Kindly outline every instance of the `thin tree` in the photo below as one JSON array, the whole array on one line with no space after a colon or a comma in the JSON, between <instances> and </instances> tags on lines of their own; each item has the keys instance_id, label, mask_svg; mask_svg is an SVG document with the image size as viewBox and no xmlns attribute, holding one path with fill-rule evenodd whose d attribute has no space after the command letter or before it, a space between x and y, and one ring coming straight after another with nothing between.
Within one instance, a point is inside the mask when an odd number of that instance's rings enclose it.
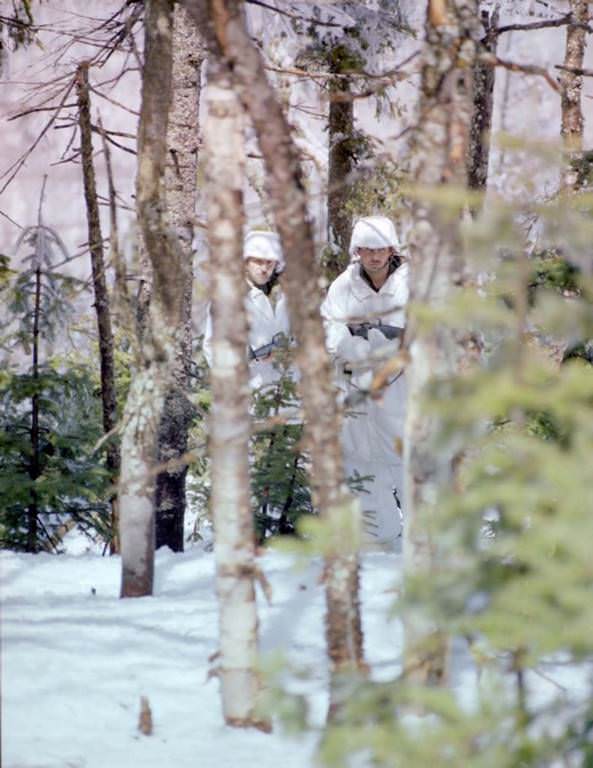
<instances>
[{"instance_id":1,"label":"thin tree","mask_svg":"<svg viewBox=\"0 0 593 768\"><path fill-rule=\"evenodd\" d=\"M99 344L100 372L103 426L105 436L112 434L117 421L114 352L114 347L109 294L107 289L106 272L93 157L91 112L89 90L89 69L88 62L83 62L77 67L76 83L78 102L78 119L80 132L82 168L87 218L89 248L91 260L95 307ZM119 448L116 441L112 439L107 442L106 460L107 468L115 487L119 473L120 461ZM114 492L111 499L112 519L111 518L112 536L109 547L112 553L118 552L118 527L117 496Z\"/></svg>"},{"instance_id":2,"label":"thin tree","mask_svg":"<svg viewBox=\"0 0 593 768\"><path fill-rule=\"evenodd\" d=\"M153 276L151 298L147 316L146 330L137 346L137 366L125 406L121 453L121 468L119 489L122 568L121 597L149 596L153 590L155 533L154 510L155 471L158 431L165 394L169 385L171 363L175 358L174 332L181 324L183 286L180 253L176 240L168 235L164 214L165 206L162 180L166 164L166 137L171 96L173 0L147 0L145 20L145 47L142 86L142 99L138 143L137 212L139 226Z\"/></svg>"},{"instance_id":3,"label":"thin tree","mask_svg":"<svg viewBox=\"0 0 593 768\"><path fill-rule=\"evenodd\" d=\"M586 24L588 20L590 4L585 0L570 0L570 8L574 23L567 25L564 63L560 78L561 94L561 135L564 139L567 161L563 174L562 187L568 190L576 190L582 181L579 167L583 146L583 114L581 101L583 80L582 73L587 34Z\"/></svg>"},{"instance_id":4,"label":"thin tree","mask_svg":"<svg viewBox=\"0 0 593 768\"><path fill-rule=\"evenodd\" d=\"M478 0L429 0L427 5L426 36L423 59L419 112L420 118L415 147L415 178L421 195L424 188L467 184L467 158L473 101L472 74L479 38ZM459 338L441 324L429 327L416 321L417 315L412 311L407 333L411 352L411 361L407 369L408 403L404 452L406 479L406 514L404 524L404 566L406 576L430 578L430 572L438 568L438 543L432 535L431 521L438 503L439 489L451 484L453 476L453 452L436 446L439 421L422 407L422 398L428 386L455 373L463 352ZM410 297L417 308L443 305L463 279L463 264L460 258L460 243L455 241L456 224L434 204L420 200L415 207L415 234L410 251ZM406 668L409 675L424 682L441 683L446 672L446 640L435 627L409 619L406 628Z\"/></svg>"},{"instance_id":5,"label":"thin tree","mask_svg":"<svg viewBox=\"0 0 593 768\"><path fill-rule=\"evenodd\" d=\"M494 98L495 68L478 60L473 66L473 111L471 123L470 142L468 157L468 184L470 188L485 191L487 183L490 142ZM498 37L496 28L498 23L499 12L498 6L492 14L485 10L481 10L481 19L484 30L484 34L481 42L484 50L495 56L496 54Z\"/></svg>"},{"instance_id":6,"label":"thin tree","mask_svg":"<svg viewBox=\"0 0 593 768\"><path fill-rule=\"evenodd\" d=\"M340 418L333 386L330 360L326 350L324 332L319 312L320 303L319 270L315 257L312 231L306 205L306 193L302 178L297 149L291 137L288 123L275 93L266 76L262 59L246 29L242 3L237 0L184 0L184 4L205 35L212 55L223 58L232 68L234 86L253 124L264 160L267 186L286 261L285 284L293 331L299 342L296 359L300 371L307 446L311 456L311 475L314 500L321 512L334 525L333 554L327 557L326 578L327 611L326 626L328 651L333 671L362 665L362 635L359 605L359 578L358 557L352 552L344 552L341 542L345 537L343 512L352 502L345 488L340 439Z\"/></svg>"},{"instance_id":7,"label":"thin tree","mask_svg":"<svg viewBox=\"0 0 593 768\"><path fill-rule=\"evenodd\" d=\"M192 248L196 191L199 133L198 111L200 95L200 73L204 56L203 47L195 25L182 6L176 5L174 13L173 46L172 94L168 131L168 161L165 174L166 216L172 234L177 236L182 255L181 264L183 286L181 324L175 333L176 352L172 367L172 387L166 396L159 431L158 459L160 464L171 462L179 464L158 474L156 486L156 547L167 545L174 551L182 551L184 546L184 520L186 505L185 485L187 470L183 457L187 450L188 435L194 411L188 398L191 367L192 339L192 291L193 285Z\"/></svg>"},{"instance_id":8,"label":"thin tree","mask_svg":"<svg viewBox=\"0 0 593 768\"><path fill-rule=\"evenodd\" d=\"M242 110L232 87L230 72L218 59L209 61L207 94L208 114L205 127L208 231L211 272L211 309L213 321L211 382L213 399L210 427L210 451L212 471L211 506L215 531L216 578L219 607L220 662L218 672L221 684L224 721L233 726L262 726L256 714L259 683L256 670L257 654L257 616L255 598L255 537L250 502L248 452L250 431L248 370L245 349L247 322L244 303L247 284L244 278L242 253L244 156L242 141Z\"/></svg>"}]
</instances>

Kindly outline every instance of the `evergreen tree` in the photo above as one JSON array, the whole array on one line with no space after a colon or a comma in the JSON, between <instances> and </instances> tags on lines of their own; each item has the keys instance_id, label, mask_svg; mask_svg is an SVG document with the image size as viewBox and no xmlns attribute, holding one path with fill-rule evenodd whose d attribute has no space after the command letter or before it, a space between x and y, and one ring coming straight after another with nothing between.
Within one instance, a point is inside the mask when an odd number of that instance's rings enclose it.
<instances>
[{"instance_id":1,"label":"evergreen tree","mask_svg":"<svg viewBox=\"0 0 593 768\"><path fill-rule=\"evenodd\" d=\"M24 372L21 364L6 368L0 380L2 435L0 439L0 485L2 501L0 535L3 545L34 552L47 547L57 549L60 542L58 532L64 524L80 523L85 530L97 529L108 540L111 535L104 494L107 490L107 473L98 456L93 453L93 445L101 436L100 409L89 370L83 367L67 369L46 357L46 348L63 326L72 310L70 301L80 282L58 271L56 264L58 258L67 257L66 249L56 232L41 223L40 215L40 224L24 230L16 246L29 245L32 250L22 258L20 272L1 286L7 308L2 341L5 350L31 359Z\"/></svg>"}]
</instances>

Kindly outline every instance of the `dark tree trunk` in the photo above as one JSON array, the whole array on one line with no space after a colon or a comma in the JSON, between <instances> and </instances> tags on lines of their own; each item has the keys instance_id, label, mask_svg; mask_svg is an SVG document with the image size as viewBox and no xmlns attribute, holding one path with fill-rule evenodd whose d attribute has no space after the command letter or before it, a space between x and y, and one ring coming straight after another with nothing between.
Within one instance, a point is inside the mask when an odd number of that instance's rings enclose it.
<instances>
[{"instance_id":1,"label":"dark tree trunk","mask_svg":"<svg viewBox=\"0 0 593 768\"><path fill-rule=\"evenodd\" d=\"M351 195L351 185L350 176L354 165L353 148L354 114L348 79L342 77L330 82L330 97L328 123L329 156L328 161L328 238L331 249L331 253L325 261L325 271L327 279L331 282L345 269L349 262L348 250L352 228L351 216L346 207Z\"/></svg>"},{"instance_id":2,"label":"dark tree trunk","mask_svg":"<svg viewBox=\"0 0 593 768\"><path fill-rule=\"evenodd\" d=\"M88 73L88 63L81 63L77 71L77 87L81 144L81 155L88 228L88 238L92 270L94 293L94 304L96 313L99 344L103 429L106 435L112 432L117 421L114 355L114 346L111 319L110 304L106 281L104 254L93 158L92 133ZM119 447L112 438L107 444L107 466L113 485L116 486L120 463ZM118 538L117 499L115 493L111 499L113 537L111 544L111 553L119 551Z\"/></svg>"},{"instance_id":3,"label":"dark tree trunk","mask_svg":"<svg viewBox=\"0 0 593 768\"><path fill-rule=\"evenodd\" d=\"M471 126L468 162L468 186L473 189L486 191L487 183L491 130L493 110L493 97L495 78L495 68L477 61L473 69L473 110ZM482 42L484 50L496 56L497 40L496 28L498 23L498 9L490 16L487 11L481 11L481 18L485 33Z\"/></svg>"},{"instance_id":4,"label":"dark tree trunk","mask_svg":"<svg viewBox=\"0 0 593 768\"><path fill-rule=\"evenodd\" d=\"M192 419L193 409L183 388L179 384L179 380L175 380L165 399L158 434L158 465L168 461L180 462L180 465L161 472L157 475L155 500L156 514L156 548L167 545L172 551L181 552L184 547L184 521L186 505L186 484L187 466L184 462L183 457L187 450L189 429Z\"/></svg>"},{"instance_id":5,"label":"dark tree trunk","mask_svg":"<svg viewBox=\"0 0 593 768\"><path fill-rule=\"evenodd\" d=\"M35 487L35 482L40 475L39 414L39 392L34 391L31 404L31 460L29 466L29 476L32 484L27 515L28 520L27 531L27 551L34 553L38 551L38 505ZM32 376L35 388L39 379L39 327L41 292L41 270L38 266L35 273L35 301L34 305L32 363L33 372Z\"/></svg>"},{"instance_id":6,"label":"dark tree trunk","mask_svg":"<svg viewBox=\"0 0 593 768\"><path fill-rule=\"evenodd\" d=\"M188 397L192 348L192 329L191 318L193 279L192 252L198 147L198 112L200 93L200 71L204 56L203 47L195 26L182 6L175 7L171 107L168 130L168 161L165 179L168 225L177 236L182 255L182 269L183 291L181 324L176 333L177 352L173 367L173 384L165 399L158 439L158 462L162 463L170 461L179 462L179 466L159 473L156 483L156 547L167 546L174 551L183 551L186 498L185 486L187 469L182 459L187 450L188 436L194 412Z\"/></svg>"}]
</instances>

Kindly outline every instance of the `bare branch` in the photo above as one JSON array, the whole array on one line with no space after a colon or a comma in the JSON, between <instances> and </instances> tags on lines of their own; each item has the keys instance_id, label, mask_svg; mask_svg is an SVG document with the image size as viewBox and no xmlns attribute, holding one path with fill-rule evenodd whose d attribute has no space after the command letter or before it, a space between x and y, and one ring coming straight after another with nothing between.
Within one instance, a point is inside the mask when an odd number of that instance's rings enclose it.
<instances>
[{"instance_id":1,"label":"bare branch","mask_svg":"<svg viewBox=\"0 0 593 768\"><path fill-rule=\"evenodd\" d=\"M7 121L12 121L23 117L28 116L34 113L45 112L50 112L56 109L55 105L45 107L36 107L28 109L10 116ZM63 104L63 108L68 108L75 107L76 103L71 103Z\"/></svg>"},{"instance_id":2,"label":"bare branch","mask_svg":"<svg viewBox=\"0 0 593 768\"><path fill-rule=\"evenodd\" d=\"M489 66L500 66L511 71L521 72L530 75L535 75L543 77L553 90L559 93L561 88L558 83L544 67L528 64L523 64L502 59L490 53L483 53L478 56L478 61Z\"/></svg>"},{"instance_id":3,"label":"bare branch","mask_svg":"<svg viewBox=\"0 0 593 768\"><path fill-rule=\"evenodd\" d=\"M21 225L13 219L6 213L4 211L0 210L0 215L7 219L9 221L17 227L23 230L23 226Z\"/></svg>"},{"instance_id":4,"label":"bare branch","mask_svg":"<svg viewBox=\"0 0 593 768\"><path fill-rule=\"evenodd\" d=\"M492 34L499 35L511 31L527 31L564 26L569 25L586 29L589 33L593 33L593 27L587 24L573 20L573 14L569 13L564 16L557 19L552 19L524 24L511 24L503 26L493 30Z\"/></svg>"},{"instance_id":5,"label":"bare branch","mask_svg":"<svg viewBox=\"0 0 593 768\"><path fill-rule=\"evenodd\" d=\"M586 69L580 68L570 67L563 65L555 65L555 68L564 71L570 72L578 76L593 77L593 69Z\"/></svg>"},{"instance_id":6,"label":"bare branch","mask_svg":"<svg viewBox=\"0 0 593 768\"><path fill-rule=\"evenodd\" d=\"M17 174L28 158L57 119L66 102L66 100L72 89L75 81L74 77L72 77L54 113L35 140L25 152L0 176L0 178L9 177L0 189L0 194L2 194Z\"/></svg>"},{"instance_id":7,"label":"bare branch","mask_svg":"<svg viewBox=\"0 0 593 768\"><path fill-rule=\"evenodd\" d=\"M119 102L111 98L100 92L96 87L90 86L91 92L104 99L114 105L130 113L137 117L139 116L139 112L130 108Z\"/></svg>"}]
</instances>

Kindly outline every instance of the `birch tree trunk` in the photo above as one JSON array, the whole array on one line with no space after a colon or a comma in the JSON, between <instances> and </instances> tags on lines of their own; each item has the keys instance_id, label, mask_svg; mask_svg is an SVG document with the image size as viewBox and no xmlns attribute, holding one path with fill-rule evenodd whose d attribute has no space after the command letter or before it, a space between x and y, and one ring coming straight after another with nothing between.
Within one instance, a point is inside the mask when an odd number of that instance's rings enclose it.
<instances>
[{"instance_id":1,"label":"birch tree trunk","mask_svg":"<svg viewBox=\"0 0 593 768\"><path fill-rule=\"evenodd\" d=\"M254 581L255 569L255 536L250 501L248 454L250 430L249 401L249 378L246 355L247 323L244 301L247 288L242 255L244 155L242 143L241 109L231 84L231 76L222 61L209 61L207 95L208 115L205 128L208 232L211 273L211 308L213 325L211 382L213 398L210 426L210 452L212 472L211 506L215 530L216 577L219 608L220 663L219 670L224 718L227 724L237 726L259 726L256 709L259 684L256 668L257 654L257 618Z\"/></svg>"},{"instance_id":2,"label":"birch tree trunk","mask_svg":"<svg viewBox=\"0 0 593 768\"><path fill-rule=\"evenodd\" d=\"M465 185L472 109L472 74L479 36L478 0L429 0L421 86L420 117L415 149L415 180L421 186ZM406 515L404 523L404 568L406 576L422 576L428 580L438 567L438 545L430 523L438 510L439 489L451 483L453 474L453 452L435 446L439 428L438 420L421 406L421 400L429 384L454 374L463 353L459 339L442 325L427 328L417 323L412 312L407 331L410 344L411 361L407 369L408 405L404 453L406 478ZM419 202L415 211L416 227L410 253L410 301L418 306L442 306L463 279L463 265L456 236L456 222L442 215L435 204ZM438 684L444 681L446 670L446 638L434 627L417 615L410 615L406 624L406 669L410 677L421 682Z\"/></svg>"},{"instance_id":3,"label":"birch tree trunk","mask_svg":"<svg viewBox=\"0 0 593 768\"><path fill-rule=\"evenodd\" d=\"M138 342L139 359L125 407L119 488L122 567L121 597L134 597L152 594L154 569L154 500L157 439L164 397L169 383L169 366L175 355L175 332L180 326L183 285L181 265L176 241L168 235L164 218L164 198L162 186L166 160L166 140L171 88L173 0L147 0L145 19L145 46L138 148L138 174L136 187L138 223L152 272L152 294L147 316L146 331Z\"/></svg>"},{"instance_id":4,"label":"birch tree trunk","mask_svg":"<svg viewBox=\"0 0 593 768\"><path fill-rule=\"evenodd\" d=\"M587 0L570 0L570 8L574 21L581 25L571 24L567 26L564 66L560 79L561 93L561 135L565 141L566 159L566 166L563 173L562 186L565 190L577 190L582 182L579 166L583 147L583 117L581 101L583 77L574 70L582 70L585 50L587 31L583 25L588 21L588 12L589 4Z\"/></svg>"},{"instance_id":5,"label":"birch tree trunk","mask_svg":"<svg viewBox=\"0 0 593 768\"><path fill-rule=\"evenodd\" d=\"M96 315L99 344L101 391L102 405L103 430L106 435L110 434L116 425L116 401L114 347L109 296L106 281L104 253L94 168L92 140L92 127L90 105L88 73L88 63L84 62L77 69L77 86L82 165L88 228L88 238L91 260L94 294L94 303ZM119 448L113 439L108 442L107 449L106 463L112 483L116 485L119 472L120 460ZM110 543L111 554L119 552L118 533L119 525L117 507L117 496L115 492L111 500L113 537Z\"/></svg>"},{"instance_id":6,"label":"birch tree trunk","mask_svg":"<svg viewBox=\"0 0 593 768\"><path fill-rule=\"evenodd\" d=\"M326 576L327 613L326 628L328 651L333 671L362 666L362 635L359 606L359 572L357 554L344 552L345 524L342 516L345 510L352 511L354 502L345 489L341 447L339 438L341 422L333 385L330 360L325 347L324 331L319 311L321 301L319 268L315 260L313 235L306 207L306 194L301 174L297 149L291 137L288 123L271 85L267 80L261 56L247 33L241 3L237 0L183 0L185 6L206 35L212 55L224 58L231 66L234 86L253 124L264 160L267 185L286 262L284 278L293 332L299 342L296 361L301 373L301 389L305 422L306 447L311 456L311 476L314 501L322 513L334 525L335 553L327 559Z\"/></svg>"},{"instance_id":7,"label":"birch tree trunk","mask_svg":"<svg viewBox=\"0 0 593 768\"><path fill-rule=\"evenodd\" d=\"M184 551L184 520L186 504L185 485L187 470L182 458L187 450L188 434L194 412L187 395L190 379L192 344L192 290L193 284L192 249L199 135L198 128L198 112L200 93L200 71L204 56L203 47L196 28L182 6L176 5L174 13L173 46L172 97L167 139L168 157L165 179L168 223L173 236L177 236L182 255L181 263L183 288L181 326L176 332L177 344L172 370L172 387L166 396L159 430L158 463L180 461L180 466L159 473L156 483L156 547L167 545L174 551Z\"/></svg>"}]
</instances>

